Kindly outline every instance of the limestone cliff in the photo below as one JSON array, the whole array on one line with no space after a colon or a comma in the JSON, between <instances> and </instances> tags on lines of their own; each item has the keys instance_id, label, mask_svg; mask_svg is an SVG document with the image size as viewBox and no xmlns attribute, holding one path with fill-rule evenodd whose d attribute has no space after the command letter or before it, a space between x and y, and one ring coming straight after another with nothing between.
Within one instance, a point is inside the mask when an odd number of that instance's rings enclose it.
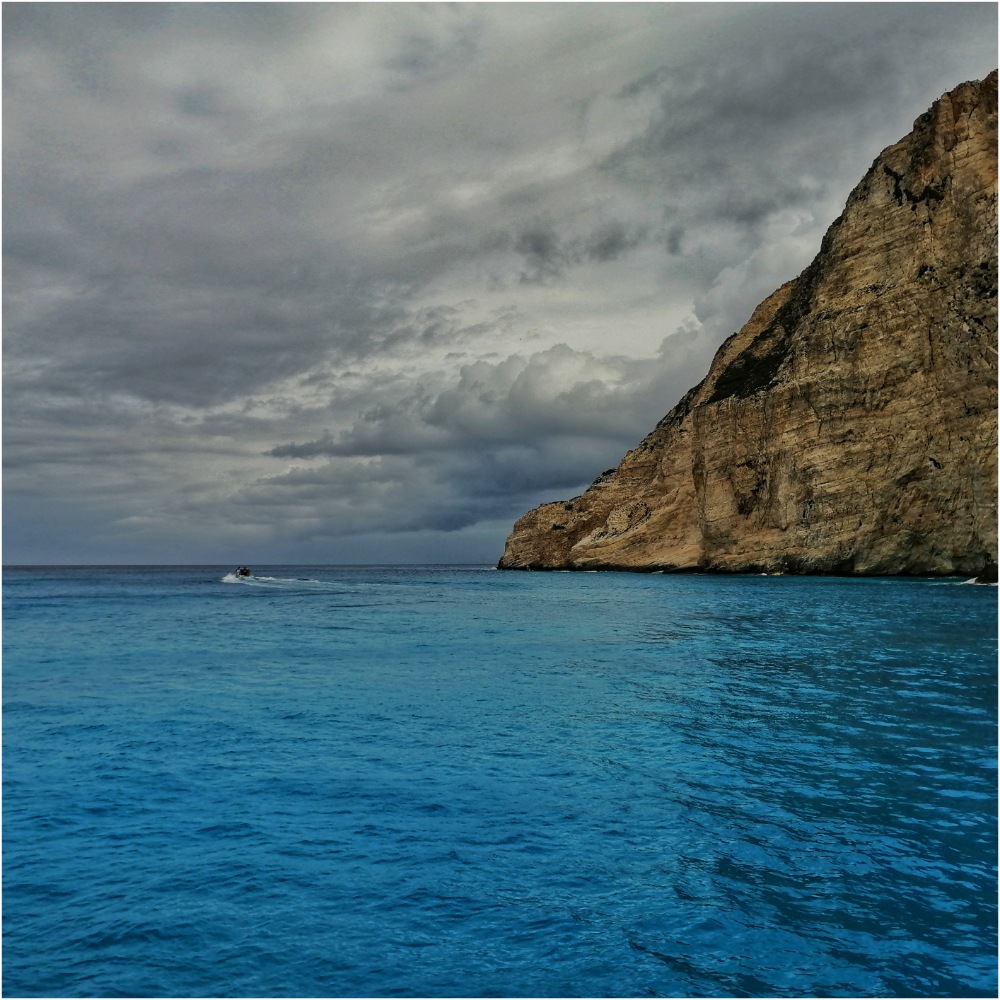
<instances>
[{"instance_id":1,"label":"limestone cliff","mask_svg":"<svg viewBox=\"0 0 1000 1000\"><path fill-rule=\"evenodd\" d=\"M591 568L875 574L978 574L997 560L997 73L985 80L963 84L935 102L909 135L880 154L824 237L819 254L801 275L760 303L747 324L720 347L703 382L692 389L640 444L578 498L539 506L516 522L499 565L510 569Z\"/></svg>"}]
</instances>

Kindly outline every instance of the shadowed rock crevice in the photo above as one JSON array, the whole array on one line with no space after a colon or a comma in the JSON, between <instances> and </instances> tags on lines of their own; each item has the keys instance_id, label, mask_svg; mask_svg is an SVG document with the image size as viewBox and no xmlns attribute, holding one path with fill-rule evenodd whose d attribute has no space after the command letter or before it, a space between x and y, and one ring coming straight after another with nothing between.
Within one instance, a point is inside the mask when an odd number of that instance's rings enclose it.
<instances>
[{"instance_id":1,"label":"shadowed rock crevice","mask_svg":"<svg viewBox=\"0 0 1000 1000\"><path fill-rule=\"evenodd\" d=\"M541 506L516 522L500 562L500 568L868 574L996 575L997 552L997 78L995 72L982 81L963 84L934 103L906 137L883 151L848 198L843 214L831 225L812 264L759 305L744 327L722 344L706 375L613 470L605 471L579 498Z\"/></svg>"}]
</instances>

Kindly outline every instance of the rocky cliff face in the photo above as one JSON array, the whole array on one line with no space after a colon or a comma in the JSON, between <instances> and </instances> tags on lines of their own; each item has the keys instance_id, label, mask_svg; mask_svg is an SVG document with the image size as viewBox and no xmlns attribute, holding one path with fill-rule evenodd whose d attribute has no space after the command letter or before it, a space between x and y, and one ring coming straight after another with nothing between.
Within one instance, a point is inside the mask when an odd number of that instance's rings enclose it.
<instances>
[{"instance_id":1,"label":"rocky cliff face","mask_svg":"<svg viewBox=\"0 0 1000 1000\"><path fill-rule=\"evenodd\" d=\"M760 304L744 327L721 346L705 379L687 394L641 443L578 498L542 505L516 522L499 568L895 574L978 574L997 559L997 73L983 81L963 84L937 101L904 139L883 151L851 195L807 269Z\"/></svg>"}]
</instances>

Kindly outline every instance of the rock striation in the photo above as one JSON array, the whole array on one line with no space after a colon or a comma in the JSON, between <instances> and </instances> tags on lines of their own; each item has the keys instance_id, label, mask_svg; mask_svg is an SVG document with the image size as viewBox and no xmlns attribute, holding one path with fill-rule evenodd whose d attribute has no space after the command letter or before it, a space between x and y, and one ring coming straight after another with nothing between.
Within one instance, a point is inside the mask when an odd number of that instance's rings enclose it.
<instances>
[{"instance_id":1,"label":"rock striation","mask_svg":"<svg viewBox=\"0 0 1000 1000\"><path fill-rule=\"evenodd\" d=\"M884 150L852 193L809 267L759 305L745 326L720 347L704 380L687 393L643 441L578 497L537 507L516 522L498 567L508 569L595 569L896 575L996 574L997 552L997 72L982 81L964 83L936 101L905 138Z\"/></svg>"}]
</instances>

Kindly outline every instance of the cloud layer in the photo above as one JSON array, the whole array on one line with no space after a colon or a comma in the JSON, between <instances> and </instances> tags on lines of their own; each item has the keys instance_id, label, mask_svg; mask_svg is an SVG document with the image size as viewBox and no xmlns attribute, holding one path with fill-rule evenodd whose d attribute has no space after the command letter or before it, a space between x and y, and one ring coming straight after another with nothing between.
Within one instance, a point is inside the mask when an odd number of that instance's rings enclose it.
<instances>
[{"instance_id":1,"label":"cloud layer","mask_svg":"<svg viewBox=\"0 0 1000 1000\"><path fill-rule=\"evenodd\" d=\"M511 520L536 502L577 492L640 438L704 372L716 347L769 291L801 270L869 162L944 90L994 68L995 5L467 4L11 4L4 10L4 346L5 558L6 562L496 559Z\"/></svg>"}]
</instances>

